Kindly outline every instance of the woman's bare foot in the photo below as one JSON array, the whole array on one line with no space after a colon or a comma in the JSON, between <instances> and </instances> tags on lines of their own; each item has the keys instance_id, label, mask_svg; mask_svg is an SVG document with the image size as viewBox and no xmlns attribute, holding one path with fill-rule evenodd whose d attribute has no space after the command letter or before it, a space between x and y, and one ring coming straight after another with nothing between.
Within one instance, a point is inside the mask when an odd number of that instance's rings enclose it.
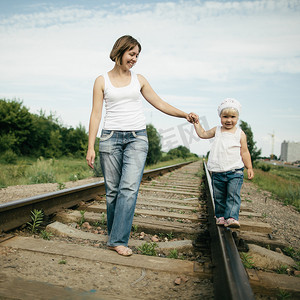
<instances>
[{"instance_id":1,"label":"woman's bare foot","mask_svg":"<svg viewBox=\"0 0 300 300\"><path fill-rule=\"evenodd\" d=\"M116 251L119 255L125 256L129 256L132 255L132 250L129 248L121 245L119 246L111 247L107 247L111 250L112 250Z\"/></svg>"}]
</instances>

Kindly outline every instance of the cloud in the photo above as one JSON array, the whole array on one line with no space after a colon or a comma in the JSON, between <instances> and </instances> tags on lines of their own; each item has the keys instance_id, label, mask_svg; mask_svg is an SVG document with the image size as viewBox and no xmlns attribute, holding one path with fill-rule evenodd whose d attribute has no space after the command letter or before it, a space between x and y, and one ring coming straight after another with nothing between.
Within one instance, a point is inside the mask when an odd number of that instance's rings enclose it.
<instances>
[{"instance_id":1,"label":"cloud","mask_svg":"<svg viewBox=\"0 0 300 300\"><path fill-rule=\"evenodd\" d=\"M150 5L133 5L127 4L114 11L109 7L100 7L93 9L81 9L77 7L51 8L42 12L29 14L19 14L3 19L0 24L0 32L3 45L1 52L1 63L6 75L21 76L29 72L34 76L41 76L45 73L51 76L87 76L95 62L105 62L113 42L120 35L131 32L142 40L143 52L142 67L156 76L170 76L178 79L191 77L213 81L227 79L230 72L238 74L247 70L264 73L279 72L296 73L300 72L299 54L300 50L299 27L299 6L296 1L256 1L250 2L180 1L178 2L162 2Z\"/></svg>"}]
</instances>

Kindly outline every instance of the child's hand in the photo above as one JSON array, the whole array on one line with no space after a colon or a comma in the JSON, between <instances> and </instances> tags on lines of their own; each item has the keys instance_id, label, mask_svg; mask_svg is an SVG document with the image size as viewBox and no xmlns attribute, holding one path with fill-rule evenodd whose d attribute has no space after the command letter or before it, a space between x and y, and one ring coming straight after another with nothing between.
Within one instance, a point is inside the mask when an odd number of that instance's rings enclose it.
<instances>
[{"instance_id":1,"label":"child's hand","mask_svg":"<svg viewBox=\"0 0 300 300\"><path fill-rule=\"evenodd\" d=\"M247 169L247 171L248 179L251 180L254 176L254 172L252 168L251 169Z\"/></svg>"},{"instance_id":2,"label":"child's hand","mask_svg":"<svg viewBox=\"0 0 300 300\"><path fill-rule=\"evenodd\" d=\"M192 112L188 114L187 119L190 123L197 124L199 123L199 116L196 114Z\"/></svg>"}]
</instances>

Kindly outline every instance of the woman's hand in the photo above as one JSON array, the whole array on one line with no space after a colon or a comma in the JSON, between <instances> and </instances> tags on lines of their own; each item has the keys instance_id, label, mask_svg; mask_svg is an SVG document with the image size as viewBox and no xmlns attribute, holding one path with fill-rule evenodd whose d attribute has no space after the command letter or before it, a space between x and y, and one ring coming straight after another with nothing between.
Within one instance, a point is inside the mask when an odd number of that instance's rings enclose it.
<instances>
[{"instance_id":1,"label":"woman's hand","mask_svg":"<svg viewBox=\"0 0 300 300\"><path fill-rule=\"evenodd\" d=\"M250 169L247 169L247 175L249 180L253 179L254 177L254 173L252 168L248 168Z\"/></svg>"},{"instance_id":2,"label":"woman's hand","mask_svg":"<svg viewBox=\"0 0 300 300\"><path fill-rule=\"evenodd\" d=\"M198 124L199 122L199 116L196 114L192 112L188 114L186 118L187 120L188 121L193 124Z\"/></svg>"},{"instance_id":3,"label":"woman's hand","mask_svg":"<svg viewBox=\"0 0 300 300\"><path fill-rule=\"evenodd\" d=\"M93 169L94 169L95 153L94 149L90 150L89 149L86 156L86 160L90 168L91 167Z\"/></svg>"}]
</instances>

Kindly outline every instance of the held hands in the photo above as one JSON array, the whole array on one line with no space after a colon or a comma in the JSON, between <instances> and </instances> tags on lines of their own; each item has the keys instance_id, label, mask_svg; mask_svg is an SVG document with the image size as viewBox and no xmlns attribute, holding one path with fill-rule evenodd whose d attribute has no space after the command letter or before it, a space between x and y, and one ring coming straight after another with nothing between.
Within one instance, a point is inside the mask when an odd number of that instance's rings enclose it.
<instances>
[{"instance_id":1,"label":"held hands","mask_svg":"<svg viewBox=\"0 0 300 300\"><path fill-rule=\"evenodd\" d=\"M192 123L193 124L198 124L199 122L199 116L196 114L192 112L188 114L186 118L188 122Z\"/></svg>"}]
</instances>

